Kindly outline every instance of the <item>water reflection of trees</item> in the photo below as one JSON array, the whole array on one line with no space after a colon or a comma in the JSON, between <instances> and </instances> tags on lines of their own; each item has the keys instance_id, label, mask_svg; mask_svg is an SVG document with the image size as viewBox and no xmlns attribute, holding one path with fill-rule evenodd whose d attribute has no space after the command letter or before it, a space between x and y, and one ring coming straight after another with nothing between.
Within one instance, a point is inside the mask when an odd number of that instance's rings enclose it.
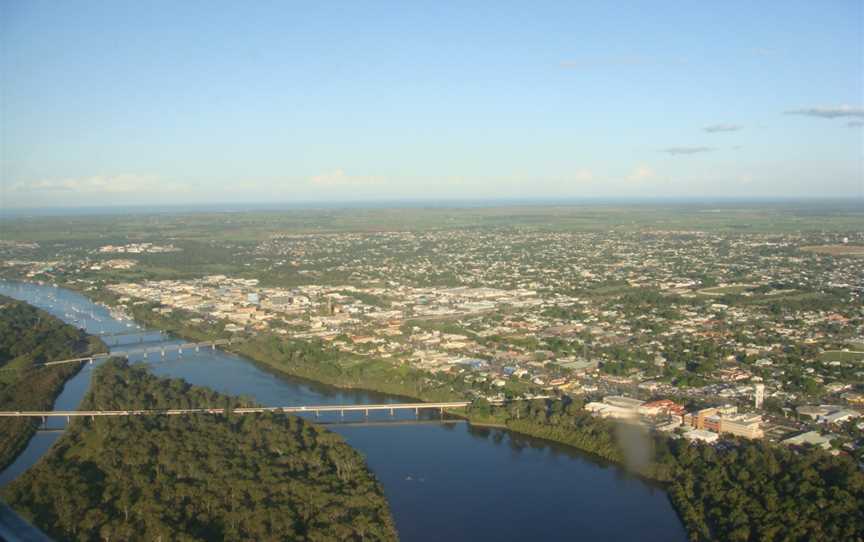
<instances>
[{"instance_id":1,"label":"water reflection of trees","mask_svg":"<svg viewBox=\"0 0 864 542\"><path fill-rule=\"evenodd\" d=\"M514 456L523 456L526 449L544 455L548 460L556 461L562 458L588 464L604 470L612 469L616 476L616 480L629 481L639 479L625 469L615 464L569 446L510 431L502 428L478 425L468 423L466 431L471 437L490 442L498 446L507 445ZM655 484L647 483L654 489L660 488ZM450 426L448 430L454 430Z\"/></svg>"}]
</instances>

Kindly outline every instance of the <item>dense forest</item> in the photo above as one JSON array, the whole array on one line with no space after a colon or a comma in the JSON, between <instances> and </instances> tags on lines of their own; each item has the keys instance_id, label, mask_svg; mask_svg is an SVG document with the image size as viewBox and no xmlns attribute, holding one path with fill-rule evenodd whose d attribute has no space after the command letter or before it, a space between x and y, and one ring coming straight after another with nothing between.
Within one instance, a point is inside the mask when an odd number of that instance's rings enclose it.
<instances>
[{"instance_id":1,"label":"dense forest","mask_svg":"<svg viewBox=\"0 0 864 542\"><path fill-rule=\"evenodd\" d=\"M57 319L49 314L23 302L0 296L0 410L50 410L56 397L62 390L64 383L79 370L80 366L74 364L42 369L35 365L48 361L76 357L105 350L105 346L98 339L88 336L82 331ZM38 426L38 420L26 418L1 418L0 423L0 470L8 466L24 448Z\"/></svg>"},{"instance_id":2,"label":"dense forest","mask_svg":"<svg viewBox=\"0 0 864 542\"><path fill-rule=\"evenodd\" d=\"M379 483L368 470L362 457L336 435L297 417L271 414L231 415L231 410L242 400L176 380L161 379L124 361L111 360L94 372L93 384L82 408L115 409L154 409L188 406L226 407L226 415L119 417L77 420L42 461L2 491L5 499L24 516L58 540L310 540L396 540L395 527Z\"/></svg>"},{"instance_id":3,"label":"dense forest","mask_svg":"<svg viewBox=\"0 0 864 542\"><path fill-rule=\"evenodd\" d=\"M835 457L821 450L794 450L761 442L740 441L729 447L693 446L677 441L674 449L675 477L670 487L670 497L678 510L693 540L719 540L742 541L756 540L831 541L852 541L864 539L864 475L849 457Z\"/></svg>"},{"instance_id":4,"label":"dense forest","mask_svg":"<svg viewBox=\"0 0 864 542\"><path fill-rule=\"evenodd\" d=\"M568 401L537 400L515 403L499 408L479 400L469 409L469 417L499 422L519 432L568 444L608 460L625 465L638 475L664 482L692 541L851 541L864 539L864 476L854 460L846 456L833 456L819 449L790 449L755 441L728 439L713 447L651 434L630 426L592 417L578 400Z\"/></svg>"}]
</instances>

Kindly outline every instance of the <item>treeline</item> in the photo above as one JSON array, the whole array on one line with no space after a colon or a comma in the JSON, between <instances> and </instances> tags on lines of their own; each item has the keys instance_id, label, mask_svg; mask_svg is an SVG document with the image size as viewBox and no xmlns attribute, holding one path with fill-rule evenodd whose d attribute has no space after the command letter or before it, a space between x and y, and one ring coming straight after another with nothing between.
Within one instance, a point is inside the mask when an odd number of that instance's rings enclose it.
<instances>
[{"instance_id":1,"label":"treeline","mask_svg":"<svg viewBox=\"0 0 864 542\"><path fill-rule=\"evenodd\" d=\"M230 415L230 411L242 400L176 380L159 379L140 367L130 367L126 361L112 360L97 370L83 408L165 408L181 406L228 406L228 415L113 417L77 420L39 463L2 491L5 499L24 516L57 540L109 541L114 540L395 540L398 536L380 485L368 470L362 457L338 436L294 416L268 414Z\"/></svg>"},{"instance_id":2,"label":"treeline","mask_svg":"<svg viewBox=\"0 0 864 542\"><path fill-rule=\"evenodd\" d=\"M670 496L693 540L766 541L854 541L864 539L864 476L851 458L844 456L835 457L819 449L797 451L761 442L741 441L730 447L690 446L678 441L674 453L675 477L669 489Z\"/></svg>"},{"instance_id":3,"label":"treeline","mask_svg":"<svg viewBox=\"0 0 864 542\"><path fill-rule=\"evenodd\" d=\"M97 339L41 310L22 302L0 295L0 376L0 410L12 411L25 410L50 410L66 381L80 370L80 365L67 365L49 368L40 368L35 365L48 361L82 356L92 353L105 351L105 346ZM0 418L0 470L9 465L26 446L38 426L38 421L30 418Z\"/></svg>"},{"instance_id":4,"label":"treeline","mask_svg":"<svg viewBox=\"0 0 864 542\"><path fill-rule=\"evenodd\" d=\"M389 361L340 353L326 348L317 341L288 340L267 334L261 334L233 346L232 350L284 373L340 387L364 389L397 395L419 398L428 401L439 401L458 400L465 396L468 386L462 379L455 376L441 374L435 375L404 365L397 365Z\"/></svg>"},{"instance_id":5,"label":"treeline","mask_svg":"<svg viewBox=\"0 0 864 542\"><path fill-rule=\"evenodd\" d=\"M684 523L691 541L851 541L864 539L864 476L853 459L846 456L833 456L819 449L790 449L758 441L725 440L715 447L648 433L628 425L595 418L585 411L579 401L566 399L559 401L542 400L514 403L504 407L493 407L482 401L474 402L468 416L495 420L518 432L567 444L627 467L638 475L666 483L670 497Z\"/></svg>"}]
</instances>

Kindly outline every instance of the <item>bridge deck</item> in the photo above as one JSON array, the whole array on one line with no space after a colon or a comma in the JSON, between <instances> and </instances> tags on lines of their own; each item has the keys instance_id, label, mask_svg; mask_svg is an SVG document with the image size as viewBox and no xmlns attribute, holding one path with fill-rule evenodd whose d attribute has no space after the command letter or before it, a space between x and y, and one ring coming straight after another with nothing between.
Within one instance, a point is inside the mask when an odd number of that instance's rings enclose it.
<instances>
[{"instance_id":1,"label":"bridge deck","mask_svg":"<svg viewBox=\"0 0 864 542\"><path fill-rule=\"evenodd\" d=\"M356 412L434 409L463 408L471 403L463 400L463 402L417 403L371 404L292 406L270 407L240 407L231 410L235 414L242 414L272 412L277 413L289 413ZM130 410L98 411L0 411L0 417L37 417L41 418L58 417L134 416L176 415L199 414L225 414L225 408L197 408L193 409Z\"/></svg>"},{"instance_id":2,"label":"bridge deck","mask_svg":"<svg viewBox=\"0 0 864 542\"><path fill-rule=\"evenodd\" d=\"M72 363L83 363L106 358L113 356L122 357L134 354L139 354L158 353L184 349L189 350L203 348L214 348L218 346L231 345L233 341L228 339L218 339L216 340L197 343L176 343L152 346L139 346L132 344L133 348L119 350L115 350L109 353L95 354L90 356L51 361L39 364L34 364L29 367L9 369L0 369L0 371L20 371L28 369L32 367L46 367Z\"/></svg>"}]
</instances>

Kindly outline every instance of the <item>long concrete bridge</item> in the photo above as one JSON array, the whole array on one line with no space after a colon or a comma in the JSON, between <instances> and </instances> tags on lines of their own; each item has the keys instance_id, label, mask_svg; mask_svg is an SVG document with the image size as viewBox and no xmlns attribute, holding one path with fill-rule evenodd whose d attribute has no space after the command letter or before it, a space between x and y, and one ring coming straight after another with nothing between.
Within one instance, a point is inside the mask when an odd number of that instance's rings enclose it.
<instances>
[{"instance_id":1,"label":"long concrete bridge","mask_svg":"<svg viewBox=\"0 0 864 542\"><path fill-rule=\"evenodd\" d=\"M135 344L139 344L147 342L157 342L162 341L167 334L160 330L132 330L130 331L108 332L95 334L104 342L110 346L130 346ZM157 337L156 341L149 340L150 337ZM125 342L121 342L121 339L126 339Z\"/></svg>"},{"instance_id":2,"label":"long concrete bridge","mask_svg":"<svg viewBox=\"0 0 864 542\"><path fill-rule=\"evenodd\" d=\"M159 344L155 346L139 347L130 349L118 350L107 353L96 354L89 356L51 361L32 365L27 367L10 369L0 369L0 371L20 371L35 367L47 367L75 363L92 363L97 360L106 359L110 357L127 357L134 354L143 354L146 356L152 353L158 353L164 358L168 352L177 351L181 356L185 350L198 352L203 348L208 348L215 350L217 346L231 345L233 341L230 339L217 339L217 340L194 343L163 344Z\"/></svg>"},{"instance_id":3,"label":"long concrete bridge","mask_svg":"<svg viewBox=\"0 0 864 542\"><path fill-rule=\"evenodd\" d=\"M182 356L184 349L188 351L193 350L197 352L202 348L210 348L215 350L217 346L223 346L232 344L232 339L217 339L217 340L194 343L168 344L160 344L153 346L140 347L129 349L115 350L110 354L113 356L126 356L134 354L144 354L145 356L150 353L160 353L163 358L167 352L176 351Z\"/></svg>"},{"instance_id":4,"label":"long concrete bridge","mask_svg":"<svg viewBox=\"0 0 864 542\"><path fill-rule=\"evenodd\" d=\"M104 352L103 354L96 354L87 357L73 358L42 363L43 364L35 364L31 367L50 366L61 365L65 364L74 363L84 363L88 362L91 363L95 360L100 359L106 359L112 355Z\"/></svg>"},{"instance_id":5,"label":"long concrete bridge","mask_svg":"<svg viewBox=\"0 0 864 542\"><path fill-rule=\"evenodd\" d=\"M363 412L366 416L375 411L388 411L392 415L399 410L414 410L417 415L421 409L428 409L439 410L442 414L446 409L463 408L469 405L469 401L458 401L456 402L420 403L362 404L335 405L291 406L263 407L239 407L230 409L230 413L239 415L268 412L294 414L311 413L317 415L330 412L338 412L342 417L347 412ZM227 408L193 408L189 409L96 410L85 411L0 411L0 417L32 417L45 419L54 418L90 417L91 418L109 416L161 416L207 414L225 415ZM502 404L502 402L492 402L492 404Z\"/></svg>"},{"instance_id":6,"label":"long concrete bridge","mask_svg":"<svg viewBox=\"0 0 864 542\"><path fill-rule=\"evenodd\" d=\"M6 368L0 368L0 371L25 371L34 368L55 366L60 365L74 363L92 363L97 360L110 358L112 354L104 353L102 354L95 354L91 356L53 361L35 364L26 367ZM122 354L118 356L122 357Z\"/></svg>"},{"instance_id":7,"label":"long concrete bridge","mask_svg":"<svg viewBox=\"0 0 864 542\"><path fill-rule=\"evenodd\" d=\"M144 336L149 335L156 334L161 336L163 332L160 330L150 330L138 329L138 330L98 333L97 336L101 338L131 337L138 336L142 341Z\"/></svg>"}]
</instances>

